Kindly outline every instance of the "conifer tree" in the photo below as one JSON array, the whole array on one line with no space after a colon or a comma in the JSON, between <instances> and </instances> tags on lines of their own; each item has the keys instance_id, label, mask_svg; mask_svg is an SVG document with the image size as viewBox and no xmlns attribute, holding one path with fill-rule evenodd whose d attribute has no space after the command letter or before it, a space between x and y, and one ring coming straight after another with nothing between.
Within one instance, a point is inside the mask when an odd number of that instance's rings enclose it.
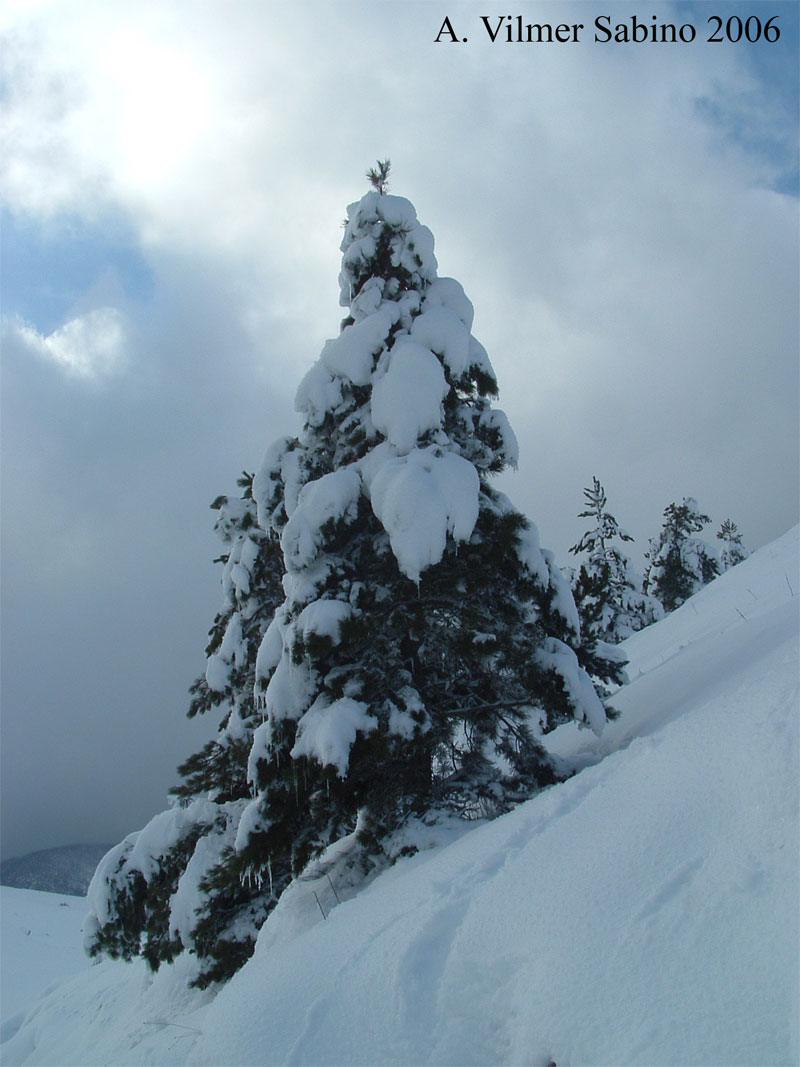
<instances>
[{"instance_id":1,"label":"conifer tree","mask_svg":"<svg viewBox=\"0 0 800 1067\"><path fill-rule=\"evenodd\" d=\"M199 957L198 984L231 974L251 954L257 932L268 909L269 897L260 885L242 878L241 865L233 847L242 812L252 798L246 770L254 730L261 720L252 699L257 653L264 633L282 597L283 562L279 544L257 525L251 474L239 478L240 497L219 496L211 506L219 513L214 527L227 551L217 561L223 563L223 604L209 633L206 671L192 684L189 716L212 713L219 717L218 735L178 767L183 781L173 789L174 805L110 852L99 866L89 892L90 916L85 927L87 951L128 959L141 953L154 970L188 947Z\"/></svg>"},{"instance_id":2,"label":"conifer tree","mask_svg":"<svg viewBox=\"0 0 800 1067\"><path fill-rule=\"evenodd\" d=\"M297 405L306 420L300 438L273 448L253 483L261 524L280 533L287 570L286 599L265 637L255 688L268 717L256 733L250 762L259 792L253 803L259 822L272 824L268 801L261 792L274 776L275 753L290 752L295 774L295 801L304 814L285 841L296 874L330 845L355 830L360 864L382 863L404 838L396 832L410 820L446 811L469 816L496 814L558 777L537 735L573 717L600 730L605 710L575 657L579 628L574 603L550 553L540 549L535 529L490 483L491 475L517 460L516 441L505 416L491 405L497 382L484 349L470 333L473 309L457 281L438 277L431 236L408 201L385 193L386 169L361 201L350 206L342 247L341 302L350 310L338 338L328 343L298 389Z\"/></svg>"},{"instance_id":3,"label":"conifer tree","mask_svg":"<svg viewBox=\"0 0 800 1067\"><path fill-rule=\"evenodd\" d=\"M723 572L738 564L749 556L749 551L743 546L742 536L739 532L736 524L729 519L724 519L715 537L723 542L719 557L720 569Z\"/></svg>"},{"instance_id":4,"label":"conifer tree","mask_svg":"<svg viewBox=\"0 0 800 1067\"><path fill-rule=\"evenodd\" d=\"M647 557L650 561L645 576L645 592L658 598L667 612L671 612L719 574L719 563L713 546L691 534L699 532L711 519L701 513L696 500L686 496L680 504L671 503L664 511L665 521L659 536L651 541Z\"/></svg>"},{"instance_id":5,"label":"conifer tree","mask_svg":"<svg viewBox=\"0 0 800 1067\"><path fill-rule=\"evenodd\" d=\"M369 175L373 189L350 207L342 243L341 302L348 315L299 385L295 404L304 421L300 435L274 442L254 478L247 507L261 560L280 546L283 575L280 603L270 601L273 617L245 631L244 610L232 607L213 633L206 681L195 688L198 711L218 692L233 702L230 717L249 752L245 774L238 748L235 792L216 793L218 753L207 749L184 765L177 807L164 814L163 825L127 840L106 858L95 879L90 947L95 951L165 960L187 947L201 960L198 985L228 977L252 949L254 931L292 880L323 870L343 888L417 847L419 829L446 819L493 817L559 779L558 765L545 748L542 735L571 718L599 733L606 720L604 705L577 658L580 625L569 587L529 521L491 483L491 476L517 460L516 440L504 414L491 405L498 386L486 351L471 334L473 308L457 281L438 277L432 236L407 200L387 194L388 160ZM238 700L252 680L253 705Z\"/></svg>"},{"instance_id":6,"label":"conifer tree","mask_svg":"<svg viewBox=\"0 0 800 1067\"><path fill-rule=\"evenodd\" d=\"M586 507L578 516L593 520L591 527L569 551L585 557L573 579L572 588L581 621L582 644L599 641L616 644L663 616L663 609L658 601L640 591L641 579L634 573L630 560L616 542L632 542L634 538L619 526L614 516L606 510L607 502L605 491L597 478L593 477L592 486L585 489ZM584 666L592 673L591 665L582 660Z\"/></svg>"}]
</instances>

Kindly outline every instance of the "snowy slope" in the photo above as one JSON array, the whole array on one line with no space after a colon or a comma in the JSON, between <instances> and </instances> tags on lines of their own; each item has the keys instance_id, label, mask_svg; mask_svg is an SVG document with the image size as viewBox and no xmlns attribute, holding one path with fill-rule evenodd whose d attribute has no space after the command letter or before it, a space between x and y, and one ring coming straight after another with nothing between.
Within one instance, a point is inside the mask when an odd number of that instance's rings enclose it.
<instances>
[{"instance_id":1,"label":"snowy slope","mask_svg":"<svg viewBox=\"0 0 800 1067\"><path fill-rule=\"evenodd\" d=\"M599 739L571 728L560 729L554 743L564 759L584 769L569 781L450 844L397 864L357 897L338 906L328 892L324 922L310 884L300 884L268 919L251 962L215 997L184 990L178 969L164 969L152 979L141 965L101 964L65 982L37 1003L2 1050L4 1064L550 1064L790 1064L798 1062L798 533L796 529L722 576L671 616L628 641L631 683L615 697L622 717Z\"/></svg>"},{"instance_id":2,"label":"snowy slope","mask_svg":"<svg viewBox=\"0 0 800 1067\"><path fill-rule=\"evenodd\" d=\"M548 747L565 755L579 755L593 762L628 743L632 738L649 733L701 703L703 687L715 688L723 676L747 669L762 651L766 651L797 618L800 587L800 527L795 527L781 538L759 550L741 564L717 578L662 621L635 634L621 645L629 659L627 672L632 683L611 700L612 705L624 712L619 721L610 724L599 739L569 724L559 729L557 741L548 738ZM790 678L797 680L798 656L793 657ZM769 706L769 696L765 693L762 702ZM678 656L680 663L669 663ZM573 762L581 766L580 756Z\"/></svg>"},{"instance_id":3,"label":"snowy slope","mask_svg":"<svg viewBox=\"0 0 800 1067\"><path fill-rule=\"evenodd\" d=\"M86 898L1 886L0 892L0 1019L6 1024L48 988L67 976L88 969L89 963L82 949L80 932L82 920L86 910ZM6 1035L4 1024L0 1039Z\"/></svg>"}]
</instances>

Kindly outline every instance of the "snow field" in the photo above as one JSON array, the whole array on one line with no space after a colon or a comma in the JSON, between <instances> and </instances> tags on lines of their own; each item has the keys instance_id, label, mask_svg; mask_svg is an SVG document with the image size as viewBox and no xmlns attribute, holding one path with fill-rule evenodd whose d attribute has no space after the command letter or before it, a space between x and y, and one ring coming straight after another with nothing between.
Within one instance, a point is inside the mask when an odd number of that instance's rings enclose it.
<instances>
[{"instance_id":1,"label":"snow field","mask_svg":"<svg viewBox=\"0 0 800 1067\"><path fill-rule=\"evenodd\" d=\"M274 955L258 955L213 1004L195 1051L200 1063L213 1064L225 1049L237 1051L236 1063L290 1063L585 1064L793 1063L797 1053L797 893L796 606L790 603L769 614L759 629L755 661L739 654L740 670L730 674L731 656L706 656L711 676L700 700L684 699L682 714L606 757L604 761L499 820L477 829L446 849L403 864ZM679 665L675 660L660 681L661 712L670 712L669 687ZM616 703L636 706L637 694L633 684Z\"/></svg>"},{"instance_id":2,"label":"snow field","mask_svg":"<svg viewBox=\"0 0 800 1067\"><path fill-rule=\"evenodd\" d=\"M21 1012L33 1001L65 976L88 969L88 962L82 948L81 923L86 911L86 898L0 886L0 1018L2 1025L0 1040L4 1040L21 1020Z\"/></svg>"},{"instance_id":3,"label":"snow field","mask_svg":"<svg viewBox=\"0 0 800 1067\"><path fill-rule=\"evenodd\" d=\"M673 1065L793 1064L798 1062L798 697L798 533L796 529L718 578L673 614L626 641L631 682L613 698L622 715L599 736L569 724L552 734L552 748L581 772L490 824L477 825L455 841L399 862L357 896L338 905L325 877L292 886L263 927L254 957L218 994L186 990L183 959L150 977L142 964L100 963L58 985L6 1028L3 1064L380 1064Z\"/></svg>"}]
</instances>

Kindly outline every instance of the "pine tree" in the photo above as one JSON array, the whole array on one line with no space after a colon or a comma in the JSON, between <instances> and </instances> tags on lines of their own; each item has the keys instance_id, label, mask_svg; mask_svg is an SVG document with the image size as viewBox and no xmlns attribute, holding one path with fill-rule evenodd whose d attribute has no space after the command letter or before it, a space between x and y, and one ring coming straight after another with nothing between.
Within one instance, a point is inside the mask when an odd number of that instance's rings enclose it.
<instances>
[{"instance_id":1,"label":"pine tree","mask_svg":"<svg viewBox=\"0 0 800 1067\"><path fill-rule=\"evenodd\" d=\"M634 573L630 560L616 542L632 542L633 538L619 526L613 515L606 510L607 500L605 491L597 478L593 477L592 486L583 490L587 507L578 517L593 519L593 525L570 550L573 554L586 556L571 584L581 622L582 644L601 641L614 645L663 616L663 609L658 601L640 591L641 579ZM591 664L582 660L582 664L593 674ZM613 677L607 680L620 681Z\"/></svg>"},{"instance_id":2,"label":"pine tree","mask_svg":"<svg viewBox=\"0 0 800 1067\"><path fill-rule=\"evenodd\" d=\"M223 604L209 633L206 672L192 684L189 716L212 713L220 717L218 735L178 768L183 780L173 791L174 805L109 853L98 868L89 895L91 914L86 929L87 951L127 959L142 954L154 970L188 947L199 957L198 985L233 972L251 954L257 932L269 907L270 897L257 883L243 879L234 845L242 813L252 798L246 770L254 731L261 720L252 699L257 654L263 634L282 598L283 563L279 543L257 526L251 474L239 478L240 498L218 497L211 506L219 513L214 528L227 550L221 557Z\"/></svg>"},{"instance_id":3,"label":"pine tree","mask_svg":"<svg viewBox=\"0 0 800 1067\"><path fill-rule=\"evenodd\" d=\"M645 592L658 598L668 613L678 607L701 588L719 574L719 565L713 545L691 535L700 531L711 519L701 513L696 500L687 496L680 504L671 503L664 511L665 521L658 538L651 541L647 557L650 561L645 576Z\"/></svg>"},{"instance_id":4,"label":"pine tree","mask_svg":"<svg viewBox=\"0 0 800 1067\"><path fill-rule=\"evenodd\" d=\"M725 519L715 537L723 542L719 557L720 569L723 572L738 564L748 557L749 553L742 543L742 537L738 530L737 525L729 519Z\"/></svg>"},{"instance_id":5,"label":"pine tree","mask_svg":"<svg viewBox=\"0 0 800 1067\"><path fill-rule=\"evenodd\" d=\"M273 616L258 611L258 625L246 629L249 610L230 602L212 634L206 678L194 687L197 711L215 702L217 692L231 705L222 733L236 727L235 789L219 786L231 779L222 753L207 748L184 765L177 806L112 852L96 874L90 947L119 955L145 954L151 963L189 947L201 961L197 985L229 977L251 950L257 927L292 880L323 870L342 889L416 848L419 829L446 819L476 819L500 814L560 777L557 763L544 748L543 735L571 718L599 732L606 721L604 705L575 655L580 644L578 616L567 584L531 523L491 484L491 476L517 460L517 444L505 415L491 405L498 386L486 352L471 334L473 308L457 281L438 277L432 236L407 200L387 194L388 160L369 175L374 188L348 209L339 286L347 316L298 387L296 406L303 418L302 432L272 445L254 478L246 510L260 560L280 547L282 562L259 601ZM283 569L281 603L273 602L274 585ZM236 585L231 553L225 568ZM243 698L252 680L253 705Z\"/></svg>"},{"instance_id":6,"label":"pine tree","mask_svg":"<svg viewBox=\"0 0 800 1067\"><path fill-rule=\"evenodd\" d=\"M458 282L437 277L432 238L407 200L383 193L386 171L375 188L350 208L342 247L341 300L350 313L298 388L297 406L306 419L301 437L273 450L253 483L261 524L281 535L287 571L287 597L267 635L256 687L268 718L256 735L251 759L261 793L254 802L260 820L274 826L268 794L276 760L291 756L297 817L280 819L295 875L333 843L356 831L358 864L369 866L389 859L409 821L443 811L471 817L499 813L558 776L537 734L573 717L601 729L604 709L575 656L579 628L572 598L550 554L540 549L535 529L490 483L490 476L516 460L516 441L504 415L490 406L498 388L486 352L470 333L473 311Z\"/></svg>"}]
</instances>

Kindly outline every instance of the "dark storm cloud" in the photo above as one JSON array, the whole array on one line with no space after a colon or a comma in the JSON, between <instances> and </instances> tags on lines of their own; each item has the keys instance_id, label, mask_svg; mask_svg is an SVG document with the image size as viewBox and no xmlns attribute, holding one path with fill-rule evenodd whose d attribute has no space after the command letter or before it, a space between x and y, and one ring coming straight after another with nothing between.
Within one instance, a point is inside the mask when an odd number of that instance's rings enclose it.
<instances>
[{"instance_id":1,"label":"dark storm cloud","mask_svg":"<svg viewBox=\"0 0 800 1067\"><path fill-rule=\"evenodd\" d=\"M219 552L208 504L219 492L234 491L237 472L257 460L275 425L263 420L264 397L248 388L248 374L234 373L245 344L226 314L224 287L190 279L186 267L181 276L193 299L173 294L162 314L157 301L150 309L151 324L127 339L137 362L88 375L51 363L10 328L4 336L3 403L3 846L6 853L79 840L110 841L143 823L163 801L166 788L176 781L175 766L214 731L216 723L187 723L188 685L204 668L203 647L220 598L212 560ZM247 425L232 451L226 440L236 416ZM274 390L275 406L285 409L289 399Z\"/></svg>"}]
</instances>

